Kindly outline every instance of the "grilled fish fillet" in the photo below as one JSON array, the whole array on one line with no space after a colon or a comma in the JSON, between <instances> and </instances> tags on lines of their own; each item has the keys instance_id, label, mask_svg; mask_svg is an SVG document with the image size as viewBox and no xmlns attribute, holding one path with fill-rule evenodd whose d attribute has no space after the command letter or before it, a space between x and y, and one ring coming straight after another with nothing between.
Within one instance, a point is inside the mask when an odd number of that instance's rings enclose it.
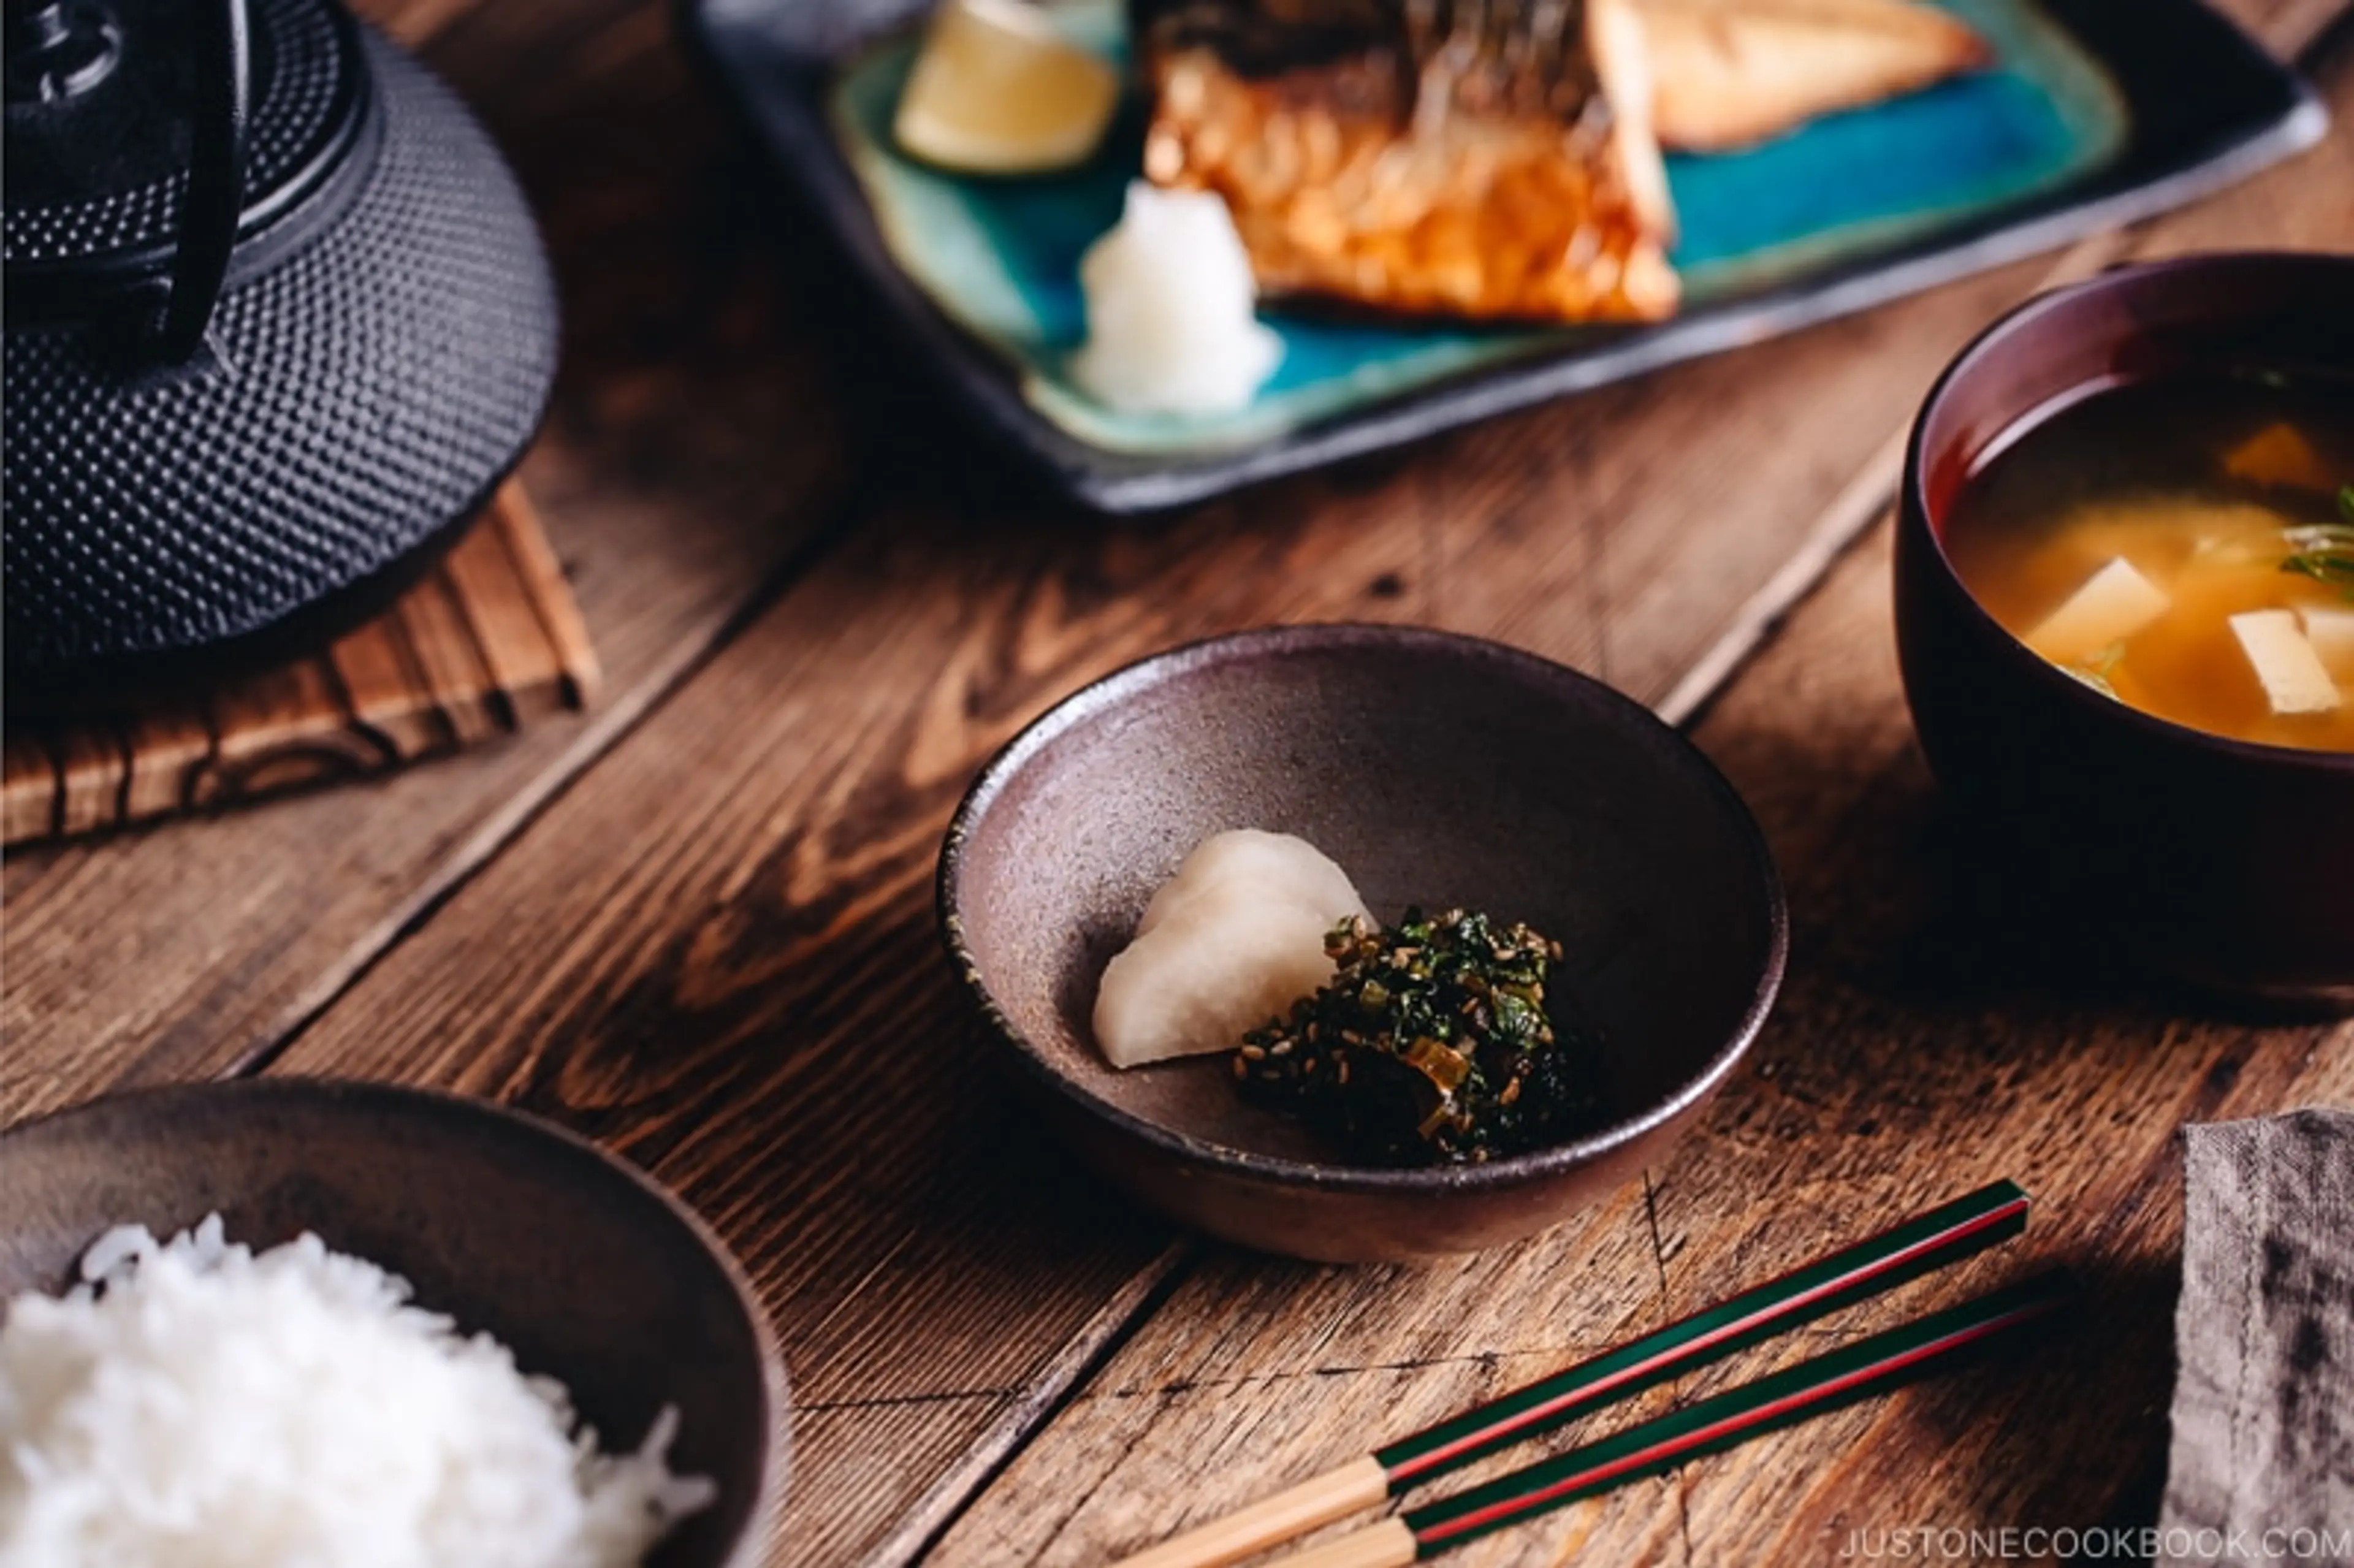
<instances>
[{"instance_id":1,"label":"grilled fish fillet","mask_svg":"<svg viewBox=\"0 0 2354 1568\"><path fill-rule=\"evenodd\" d=\"M1155 96L1144 173L1158 185L1215 190L1229 206L1263 293L1320 296L1387 311L1576 322L1653 320L1673 313L1680 289L1665 253L1673 222L1657 144L1649 129L1641 27L1621 0L1137 0L1137 30Z\"/></svg>"},{"instance_id":2,"label":"grilled fish fillet","mask_svg":"<svg viewBox=\"0 0 2354 1568\"><path fill-rule=\"evenodd\" d=\"M1817 115L1880 101L1990 63L1990 50L1974 31L1945 11L1907 0L1631 0L1642 25L1656 87L1650 112L1659 141L1672 148L1706 152L1743 146L1782 134Z\"/></svg>"}]
</instances>

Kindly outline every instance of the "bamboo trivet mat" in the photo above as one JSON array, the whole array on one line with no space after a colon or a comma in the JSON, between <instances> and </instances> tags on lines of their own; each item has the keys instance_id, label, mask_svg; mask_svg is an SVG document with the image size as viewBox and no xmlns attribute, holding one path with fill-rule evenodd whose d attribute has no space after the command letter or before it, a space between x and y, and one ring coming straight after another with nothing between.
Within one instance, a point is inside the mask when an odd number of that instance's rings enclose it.
<instances>
[{"instance_id":1,"label":"bamboo trivet mat","mask_svg":"<svg viewBox=\"0 0 2354 1568\"><path fill-rule=\"evenodd\" d=\"M263 795L366 776L461 747L560 709L580 707L593 693L599 672L580 614L535 514L518 483L509 481L447 556L378 617L314 652L232 679L205 694L185 694L101 716L30 722L7 728L0 809L7 844L79 834L161 817L213 810Z\"/></svg>"}]
</instances>

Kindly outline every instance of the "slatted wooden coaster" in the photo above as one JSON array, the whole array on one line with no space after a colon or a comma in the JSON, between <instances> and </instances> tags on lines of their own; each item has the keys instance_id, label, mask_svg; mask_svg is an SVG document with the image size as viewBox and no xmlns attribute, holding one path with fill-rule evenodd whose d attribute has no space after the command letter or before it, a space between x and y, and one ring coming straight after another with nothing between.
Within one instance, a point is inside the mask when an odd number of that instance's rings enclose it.
<instances>
[{"instance_id":1,"label":"slatted wooden coaster","mask_svg":"<svg viewBox=\"0 0 2354 1568\"><path fill-rule=\"evenodd\" d=\"M509 482L446 557L378 617L314 652L234 679L202 695L181 695L98 717L12 725L6 732L0 809L7 844L72 835L178 814L213 810L264 795L366 776L451 751L589 700L599 675L582 618L534 510L518 483Z\"/></svg>"}]
</instances>

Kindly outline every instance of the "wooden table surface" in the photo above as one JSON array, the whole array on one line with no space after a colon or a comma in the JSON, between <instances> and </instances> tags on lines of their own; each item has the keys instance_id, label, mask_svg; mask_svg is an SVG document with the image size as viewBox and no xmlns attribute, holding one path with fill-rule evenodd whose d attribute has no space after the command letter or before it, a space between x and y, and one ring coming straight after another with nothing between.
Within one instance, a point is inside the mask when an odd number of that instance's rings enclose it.
<instances>
[{"instance_id":1,"label":"wooden table surface","mask_svg":"<svg viewBox=\"0 0 2354 1568\"><path fill-rule=\"evenodd\" d=\"M2037 1193L2031 1236L1956 1281L1902 1291L1882 1315L2054 1258L2084 1269L2097 1322L2019 1359L1834 1415L1475 1545L1454 1560L1472 1564L1820 1563L1868 1531L2147 1523L2163 1471L2182 1123L2354 1098L2354 1023L2254 1027L2087 984L1972 920L1971 883L1913 738L1893 666L1885 517L1903 430L1936 369L1983 323L2026 293L2129 257L2221 247L2354 248L2354 47L2344 0L2230 0L2229 9L2316 79L2341 126L2318 148L2192 210L1829 325L1161 520L1108 524L1048 508L940 432L939 410L868 341L858 296L739 146L673 39L667 6L637 0L374 0L364 7L448 75L492 123L536 202L565 290L567 352L552 418L524 467L609 672L601 703L447 763L234 814L8 858L0 1125L127 1086L256 1073L345 1075L456 1088L552 1116L641 1163L709 1216L749 1268L780 1335L793 1388L791 1490L772 1564L1093 1563L1694 1308L1718 1291L2000 1174ZM1268 1261L1172 1232L1032 1136L938 957L928 885L944 821L976 766L1023 724L1084 682L1172 642L1269 621L1416 621L1501 639L1596 673L1687 725L1758 812L1787 878L1796 930L1787 990L1751 1060L1680 1152L1599 1209L1524 1245L1437 1266L1338 1268ZM1649 1394L1644 1412L1671 1408L1774 1358L1766 1351Z\"/></svg>"}]
</instances>

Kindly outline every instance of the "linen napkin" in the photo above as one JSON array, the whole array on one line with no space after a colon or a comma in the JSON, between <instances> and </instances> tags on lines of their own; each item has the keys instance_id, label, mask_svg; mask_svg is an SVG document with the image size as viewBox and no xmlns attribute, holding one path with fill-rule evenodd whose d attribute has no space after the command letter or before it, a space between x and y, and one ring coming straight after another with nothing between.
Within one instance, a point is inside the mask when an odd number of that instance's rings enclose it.
<instances>
[{"instance_id":1,"label":"linen napkin","mask_svg":"<svg viewBox=\"0 0 2354 1568\"><path fill-rule=\"evenodd\" d=\"M2354 1113L2308 1109L2271 1118L2186 1127L2184 1276L2176 1324L2178 1362L2168 1479L2162 1514L2159 1562L2168 1565L2245 1561L2354 1563Z\"/></svg>"}]
</instances>

